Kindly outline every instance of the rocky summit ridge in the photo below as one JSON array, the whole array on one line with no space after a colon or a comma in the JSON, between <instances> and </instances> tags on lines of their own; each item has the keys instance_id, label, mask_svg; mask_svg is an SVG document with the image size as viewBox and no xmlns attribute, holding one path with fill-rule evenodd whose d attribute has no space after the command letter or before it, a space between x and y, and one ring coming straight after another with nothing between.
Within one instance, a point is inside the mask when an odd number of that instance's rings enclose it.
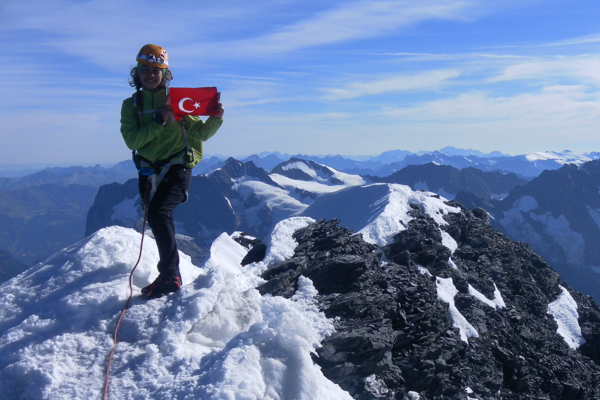
<instances>
[{"instance_id":1,"label":"rocky summit ridge","mask_svg":"<svg viewBox=\"0 0 600 400\"><path fill-rule=\"evenodd\" d=\"M299 276L309 277L319 292L318 303L321 310L334 321L336 332L325 339L314 356L326 377L338 384L356 399L492 399L496 400L539 399L600 399L600 309L594 300L573 290L526 244L512 241L491 226L486 212L481 209L470 211L453 201L449 205L460 208L460 212L444 215L447 224L439 225L418 204L411 204L411 219L405 229L395 235L392 242L382 247L367 242L347 228L340 226L338 220L321 220L295 232L293 236L298 244L292 257L268 269L262 276L267 281L258 289L263 293L291 297L296 290ZM570 313L573 325L564 327L565 315ZM256 252L264 252L264 247L255 245Z\"/></svg>"}]
</instances>

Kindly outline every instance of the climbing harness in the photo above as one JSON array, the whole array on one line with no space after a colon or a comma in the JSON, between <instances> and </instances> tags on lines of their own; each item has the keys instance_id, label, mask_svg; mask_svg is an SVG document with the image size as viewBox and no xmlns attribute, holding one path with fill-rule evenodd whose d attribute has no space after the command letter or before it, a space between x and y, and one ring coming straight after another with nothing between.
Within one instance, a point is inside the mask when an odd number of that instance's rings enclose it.
<instances>
[{"instance_id":1,"label":"climbing harness","mask_svg":"<svg viewBox=\"0 0 600 400\"><path fill-rule=\"evenodd\" d=\"M185 148L167 159L154 162L148 160L138 154L136 150L132 152L132 158L140 175L147 177L147 181L150 186L150 191L147 199L143 199L143 203L147 208L155 194L157 189L164 177L168 172L171 166L176 165L182 165L187 163L186 150Z\"/></svg>"}]
</instances>

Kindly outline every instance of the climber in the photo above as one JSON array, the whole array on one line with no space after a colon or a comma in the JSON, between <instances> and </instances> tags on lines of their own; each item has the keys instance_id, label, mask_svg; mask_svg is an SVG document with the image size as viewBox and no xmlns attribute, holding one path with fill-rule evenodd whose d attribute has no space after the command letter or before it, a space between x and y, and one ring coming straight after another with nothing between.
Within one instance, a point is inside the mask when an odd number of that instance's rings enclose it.
<instances>
[{"instance_id":1,"label":"climber","mask_svg":"<svg viewBox=\"0 0 600 400\"><path fill-rule=\"evenodd\" d=\"M131 69L129 84L137 90L132 97L123 100L121 112L121 133L128 148L133 151L134 162L138 168L139 188L144 210L147 214L147 220L156 241L160 259L158 265L159 274L155 281L142 289L142 295L148 298L155 298L178 291L182 285L177 247L175 239L175 227L172 213L178 205L187 201L187 195L191 180L191 169L202 159L202 143L212 137L222 125L224 109L219 101L215 114L204 121L198 116L188 115L176 122L169 101L168 86L173 77L168 62L168 56L165 48L152 44L147 44L141 48L136 58L137 65Z\"/></svg>"}]
</instances>

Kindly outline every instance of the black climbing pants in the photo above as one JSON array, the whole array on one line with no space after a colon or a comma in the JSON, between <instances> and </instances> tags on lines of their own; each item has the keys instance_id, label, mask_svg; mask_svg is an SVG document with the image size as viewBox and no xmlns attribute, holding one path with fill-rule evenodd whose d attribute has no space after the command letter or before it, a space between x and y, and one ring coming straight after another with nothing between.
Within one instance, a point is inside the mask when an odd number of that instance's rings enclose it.
<instances>
[{"instance_id":1,"label":"black climbing pants","mask_svg":"<svg viewBox=\"0 0 600 400\"><path fill-rule=\"evenodd\" d=\"M180 276L179 269L179 257L175 237L175 226L173 218L173 212L177 206L187 200L187 192L191 183L191 169L187 169L182 165L173 165L169 170L160 183L153 198L150 203L148 210L147 222L150 227L155 239L158 248L160 260L158 264L158 269L159 273L172 277ZM143 199L146 191L147 176L139 175L139 192Z\"/></svg>"}]
</instances>

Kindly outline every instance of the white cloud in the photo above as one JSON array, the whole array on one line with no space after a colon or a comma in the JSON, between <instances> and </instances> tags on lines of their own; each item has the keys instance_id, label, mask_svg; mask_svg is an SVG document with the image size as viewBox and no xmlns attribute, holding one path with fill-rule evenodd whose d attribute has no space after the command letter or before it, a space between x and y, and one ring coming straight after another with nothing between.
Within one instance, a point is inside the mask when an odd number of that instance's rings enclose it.
<instances>
[{"instance_id":1,"label":"white cloud","mask_svg":"<svg viewBox=\"0 0 600 400\"><path fill-rule=\"evenodd\" d=\"M377 36L406 25L428 19L437 18L457 18L457 12L465 6L464 2L443 1L419 3L403 1L371 1L351 3L340 7L334 10L322 13L308 20L298 22L281 32L265 37L263 42L269 47L294 47L298 48L353 39Z\"/></svg>"},{"instance_id":2,"label":"white cloud","mask_svg":"<svg viewBox=\"0 0 600 400\"><path fill-rule=\"evenodd\" d=\"M591 83L600 88L600 56L585 56L565 57L554 57L551 59L544 59L516 64L508 66L500 75L491 79L492 82L523 80L543 81L549 78L561 80L570 79Z\"/></svg>"},{"instance_id":3,"label":"white cloud","mask_svg":"<svg viewBox=\"0 0 600 400\"><path fill-rule=\"evenodd\" d=\"M600 42L600 34L593 34L564 40L550 43L544 44L544 46L568 46L584 44L589 44L596 43Z\"/></svg>"},{"instance_id":4,"label":"white cloud","mask_svg":"<svg viewBox=\"0 0 600 400\"><path fill-rule=\"evenodd\" d=\"M367 82L353 82L348 84L343 88L334 88L322 89L323 92L328 93L324 98L326 100L333 100L348 99L371 95L375 95L390 92L401 92L410 91L429 90L437 88L449 79L458 77L461 73L457 70L440 70L411 75L404 75L388 78Z\"/></svg>"},{"instance_id":5,"label":"white cloud","mask_svg":"<svg viewBox=\"0 0 600 400\"><path fill-rule=\"evenodd\" d=\"M524 93L506 97L491 97L482 92L472 92L460 94L456 97L426 102L414 107L385 110L381 114L417 121L436 121L448 123L471 120L475 122L485 121L514 120L524 120L535 121L540 124L551 124L558 120L568 123L578 121L591 121L600 122L600 93L588 93L585 87L579 86L549 86L538 92Z\"/></svg>"},{"instance_id":6,"label":"white cloud","mask_svg":"<svg viewBox=\"0 0 600 400\"><path fill-rule=\"evenodd\" d=\"M290 24L273 32L249 39L222 43L218 47L225 50L230 55L259 55L286 52L317 46L352 40L357 40L391 34L401 28L420 22L433 19L464 19L463 13L476 1L460 0L431 0L418 2L403 0L382 0L380 1L363 1L345 2L335 8L317 13L309 17Z\"/></svg>"}]
</instances>

